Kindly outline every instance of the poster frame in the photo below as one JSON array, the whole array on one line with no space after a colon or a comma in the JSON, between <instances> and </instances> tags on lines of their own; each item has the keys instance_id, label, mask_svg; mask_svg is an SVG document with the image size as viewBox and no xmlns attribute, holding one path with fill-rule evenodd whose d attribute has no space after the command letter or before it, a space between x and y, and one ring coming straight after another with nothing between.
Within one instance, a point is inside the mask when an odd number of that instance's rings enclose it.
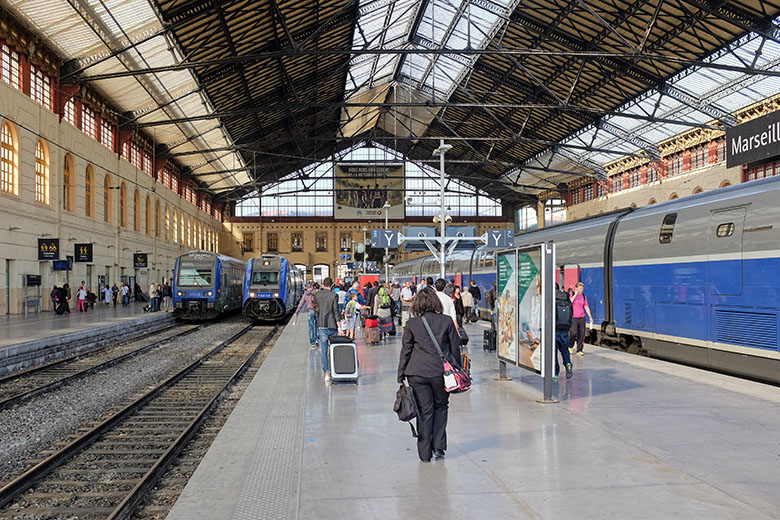
<instances>
[{"instance_id":1,"label":"poster frame","mask_svg":"<svg viewBox=\"0 0 780 520\"><path fill-rule=\"evenodd\" d=\"M517 366L518 364L517 347L515 347L515 354L514 358L502 356L501 342L500 340L504 331L501 326L503 319L499 302L502 296L501 291L500 279L501 257L508 255L514 255L514 260L512 266L513 273L512 276L515 276L517 269L517 248L507 249L496 251L496 279L495 314L492 318L496 323L496 351L499 361ZM517 293L515 292L510 304L513 309L517 309ZM517 331L517 315L515 311L513 322L514 330Z\"/></svg>"}]
</instances>

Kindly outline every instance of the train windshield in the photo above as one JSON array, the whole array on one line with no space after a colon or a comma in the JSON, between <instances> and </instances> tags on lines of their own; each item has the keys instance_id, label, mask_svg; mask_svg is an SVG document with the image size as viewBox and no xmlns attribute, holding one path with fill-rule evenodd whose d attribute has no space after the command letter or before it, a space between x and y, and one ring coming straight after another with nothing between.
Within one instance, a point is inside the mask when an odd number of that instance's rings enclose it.
<instances>
[{"instance_id":1,"label":"train windshield","mask_svg":"<svg viewBox=\"0 0 780 520\"><path fill-rule=\"evenodd\" d=\"M209 265L201 262L195 262L183 260L179 264L178 285L188 287L203 287L212 285L213 275L213 264Z\"/></svg>"},{"instance_id":2,"label":"train windshield","mask_svg":"<svg viewBox=\"0 0 780 520\"><path fill-rule=\"evenodd\" d=\"M279 281L279 272L258 272L256 271L252 273L251 285L278 285Z\"/></svg>"}]
</instances>

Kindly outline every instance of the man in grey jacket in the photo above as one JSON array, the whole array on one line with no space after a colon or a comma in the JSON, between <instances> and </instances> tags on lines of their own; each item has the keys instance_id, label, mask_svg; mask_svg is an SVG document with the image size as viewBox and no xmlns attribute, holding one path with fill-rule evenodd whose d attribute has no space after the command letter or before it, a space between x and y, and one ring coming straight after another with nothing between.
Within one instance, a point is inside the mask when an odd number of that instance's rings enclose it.
<instances>
[{"instance_id":1,"label":"man in grey jacket","mask_svg":"<svg viewBox=\"0 0 780 520\"><path fill-rule=\"evenodd\" d=\"M323 280L322 288L313 295L313 303L318 313L318 334L320 346L323 371L325 375L325 381L329 382L331 378L330 373L328 357L329 337L338 333L337 324L340 314L337 295L331 290L332 282L332 278L328 277Z\"/></svg>"}]
</instances>

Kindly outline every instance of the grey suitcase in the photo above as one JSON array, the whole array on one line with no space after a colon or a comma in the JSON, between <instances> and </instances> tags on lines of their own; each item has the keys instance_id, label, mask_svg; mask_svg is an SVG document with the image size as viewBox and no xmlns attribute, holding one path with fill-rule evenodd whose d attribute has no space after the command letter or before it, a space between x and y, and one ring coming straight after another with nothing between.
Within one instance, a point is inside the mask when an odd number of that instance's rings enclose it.
<instances>
[{"instance_id":1,"label":"grey suitcase","mask_svg":"<svg viewBox=\"0 0 780 520\"><path fill-rule=\"evenodd\" d=\"M332 382L353 382L357 384L359 376L357 349L353 340L345 336L331 336L329 344L329 360Z\"/></svg>"}]
</instances>

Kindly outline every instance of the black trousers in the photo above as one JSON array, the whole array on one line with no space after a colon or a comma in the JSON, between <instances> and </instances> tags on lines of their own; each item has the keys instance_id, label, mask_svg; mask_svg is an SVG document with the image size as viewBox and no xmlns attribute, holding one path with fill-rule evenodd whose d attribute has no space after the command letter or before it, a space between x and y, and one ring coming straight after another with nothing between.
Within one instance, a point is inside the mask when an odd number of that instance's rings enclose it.
<instances>
[{"instance_id":1,"label":"black trousers","mask_svg":"<svg viewBox=\"0 0 780 520\"><path fill-rule=\"evenodd\" d=\"M444 375L433 378L428 378L416 376L407 376L417 402L419 415L417 421L418 438L417 442L418 454L421 460L428 460L432 458L433 450L447 450L446 428L448 415L449 394L444 387Z\"/></svg>"},{"instance_id":2,"label":"black trousers","mask_svg":"<svg viewBox=\"0 0 780 520\"><path fill-rule=\"evenodd\" d=\"M583 351L584 344L586 317L582 317L580 318L572 318L572 326L569 333L570 335L570 340L576 347L576 351L579 352Z\"/></svg>"}]
</instances>

